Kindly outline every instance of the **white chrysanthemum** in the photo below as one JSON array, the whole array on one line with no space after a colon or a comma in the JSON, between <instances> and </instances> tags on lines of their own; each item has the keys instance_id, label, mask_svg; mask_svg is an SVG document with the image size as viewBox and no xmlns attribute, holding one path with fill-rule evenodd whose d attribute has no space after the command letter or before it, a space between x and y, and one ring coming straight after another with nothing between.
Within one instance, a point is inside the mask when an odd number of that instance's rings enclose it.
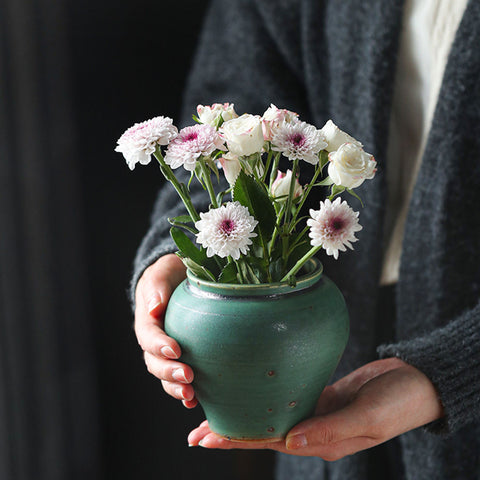
<instances>
[{"instance_id":1,"label":"white chrysanthemum","mask_svg":"<svg viewBox=\"0 0 480 480\"><path fill-rule=\"evenodd\" d=\"M206 156L210 156L216 149L225 150L223 138L221 138L215 128L210 125L204 124L186 127L180 131L177 137L171 142L165 155L165 163L175 169L182 166L189 171L194 171L197 160L201 155Z\"/></svg>"},{"instance_id":2,"label":"white chrysanthemum","mask_svg":"<svg viewBox=\"0 0 480 480\"><path fill-rule=\"evenodd\" d=\"M272 140L272 150L279 151L284 155L291 160L301 159L311 164L316 165L319 161L318 153L328 145L321 131L317 129L312 125L302 122L289 123L284 122L278 129Z\"/></svg>"},{"instance_id":3,"label":"white chrysanthemum","mask_svg":"<svg viewBox=\"0 0 480 480\"><path fill-rule=\"evenodd\" d=\"M176 137L178 133L177 128L172 124L173 120L167 117L159 116L141 123L137 123L125 131L118 141L115 150L123 154L130 169L133 170L138 162L143 165L148 164L151 160L151 156L155 151L157 145L168 145L170 141Z\"/></svg>"},{"instance_id":4,"label":"white chrysanthemum","mask_svg":"<svg viewBox=\"0 0 480 480\"><path fill-rule=\"evenodd\" d=\"M311 209L309 213L312 218L307 220L307 224L310 228L311 246L322 246L328 255L332 255L336 260L340 251L346 251L346 247L353 249L351 243L359 240L354 236L355 232L359 231L363 228L358 222L359 212L355 212L345 201L341 202L340 198L338 198L332 203L328 198L324 202L320 202L320 210L315 211Z\"/></svg>"},{"instance_id":5,"label":"white chrysanthemum","mask_svg":"<svg viewBox=\"0 0 480 480\"><path fill-rule=\"evenodd\" d=\"M240 257L240 253L245 254L247 253L252 242L251 238L258 236L253 231L258 223L250 214L247 208L243 206L238 202L230 202L220 207L209 211L205 213L200 213L200 220L195 223L195 227L200 231L197 235L197 242L207 249L207 256L210 257L217 255L223 258L230 256L237 261Z\"/></svg>"}]
</instances>

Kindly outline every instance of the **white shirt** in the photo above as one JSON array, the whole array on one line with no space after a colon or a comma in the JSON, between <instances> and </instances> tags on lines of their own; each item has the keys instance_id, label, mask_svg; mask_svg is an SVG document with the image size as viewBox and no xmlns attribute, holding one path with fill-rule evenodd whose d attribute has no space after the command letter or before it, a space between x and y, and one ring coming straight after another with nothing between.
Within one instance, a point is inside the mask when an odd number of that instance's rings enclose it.
<instances>
[{"instance_id":1,"label":"white shirt","mask_svg":"<svg viewBox=\"0 0 480 480\"><path fill-rule=\"evenodd\" d=\"M413 188L425 146L451 46L468 0L405 0L403 23L394 89L387 155L387 176L388 194L386 220L386 231L387 247L384 258L380 285L392 284L398 281L400 260L405 222Z\"/></svg>"}]
</instances>

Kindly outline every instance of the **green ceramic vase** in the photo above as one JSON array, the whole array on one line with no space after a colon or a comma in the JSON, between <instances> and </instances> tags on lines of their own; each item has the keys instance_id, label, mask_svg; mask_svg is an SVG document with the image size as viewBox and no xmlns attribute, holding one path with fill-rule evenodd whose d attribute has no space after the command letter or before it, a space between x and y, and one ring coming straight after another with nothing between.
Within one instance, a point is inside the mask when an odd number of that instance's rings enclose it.
<instances>
[{"instance_id":1,"label":"green ceramic vase","mask_svg":"<svg viewBox=\"0 0 480 480\"><path fill-rule=\"evenodd\" d=\"M176 339L182 348L181 360L192 367L195 376L193 384L197 397L206 415L211 430L228 438L244 441L273 441L284 437L293 426L312 415L319 397L338 364L348 339L349 321L344 299L336 285L322 273L322 264L316 259L311 259L305 266L306 273L299 278L294 288L285 283L250 285L222 284L200 280L188 271L188 277L175 291L170 300L165 319L165 329L168 335Z\"/></svg>"}]
</instances>

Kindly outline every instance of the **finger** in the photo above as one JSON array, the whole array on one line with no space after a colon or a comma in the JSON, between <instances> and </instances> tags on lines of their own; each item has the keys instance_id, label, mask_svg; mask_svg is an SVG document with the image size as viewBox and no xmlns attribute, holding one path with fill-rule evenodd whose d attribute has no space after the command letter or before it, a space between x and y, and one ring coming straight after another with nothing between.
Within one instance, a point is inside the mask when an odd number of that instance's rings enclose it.
<instances>
[{"instance_id":1,"label":"finger","mask_svg":"<svg viewBox=\"0 0 480 480\"><path fill-rule=\"evenodd\" d=\"M195 397L191 400L182 400L183 405L188 409L192 409L197 406L198 402L198 401Z\"/></svg>"},{"instance_id":2,"label":"finger","mask_svg":"<svg viewBox=\"0 0 480 480\"><path fill-rule=\"evenodd\" d=\"M339 409L345 405L339 405L339 396L337 395L337 391L334 386L327 386L322 393L317 403L315 411L315 416L325 415Z\"/></svg>"},{"instance_id":3,"label":"finger","mask_svg":"<svg viewBox=\"0 0 480 480\"><path fill-rule=\"evenodd\" d=\"M180 258L173 254L169 254L161 257L153 264L145 270L139 281L137 289L137 300L142 301L148 314L154 317L159 318L164 312L173 291L181 282L185 277L185 268Z\"/></svg>"},{"instance_id":4,"label":"finger","mask_svg":"<svg viewBox=\"0 0 480 480\"><path fill-rule=\"evenodd\" d=\"M152 374L161 380L165 380L170 382L188 384L192 382L194 377L193 371L188 365L178 362L161 358L157 358L148 352L144 352L144 356L145 362L147 366L147 370Z\"/></svg>"},{"instance_id":5,"label":"finger","mask_svg":"<svg viewBox=\"0 0 480 480\"><path fill-rule=\"evenodd\" d=\"M200 426L193 430L192 430L188 436L188 442L189 446L198 446L199 442L207 435L211 433L212 433L208 425L208 421L206 419Z\"/></svg>"},{"instance_id":6,"label":"finger","mask_svg":"<svg viewBox=\"0 0 480 480\"><path fill-rule=\"evenodd\" d=\"M329 445L326 445L320 448L316 448L314 451L310 449L305 450L304 455L313 455L318 456L327 461L336 461L344 457L375 446L381 443L379 440L368 437L355 437L340 442Z\"/></svg>"},{"instance_id":7,"label":"finger","mask_svg":"<svg viewBox=\"0 0 480 480\"><path fill-rule=\"evenodd\" d=\"M286 446L288 450L295 450L302 449L306 447L331 445L347 439L360 436L364 436L368 429L368 415L366 414L365 407L358 402L354 402L339 410L324 416L311 418L297 425L287 434L286 441Z\"/></svg>"},{"instance_id":8,"label":"finger","mask_svg":"<svg viewBox=\"0 0 480 480\"><path fill-rule=\"evenodd\" d=\"M166 335L163 329L163 313L173 290L185 276L185 269L179 258L174 255L168 255L161 258L146 270L140 279L136 291L135 332L139 343L143 350L157 356L161 356L173 359L180 358L181 350L177 342Z\"/></svg>"},{"instance_id":9,"label":"finger","mask_svg":"<svg viewBox=\"0 0 480 480\"><path fill-rule=\"evenodd\" d=\"M162 386L166 393L179 400L193 401L194 397L194 391L193 387L189 384L181 384L173 382L169 382L162 379Z\"/></svg>"},{"instance_id":10,"label":"finger","mask_svg":"<svg viewBox=\"0 0 480 480\"><path fill-rule=\"evenodd\" d=\"M177 359L181 356L181 349L177 342L172 338L166 335L160 326L160 322L152 317L148 316L141 312L136 313L135 331L139 345L141 346L142 350L160 358Z\"/></svg>"},{"instance_id":11,"label":"finger","mask_svg":"<svg viewBox=\"0 0 480 480\"><path fill-rule=\"evenodd\" d=\"M355 370L332 385L336 391L340 391L344 392L349 391L353 393L358 391L362 386L372 379L377 377L389 371L405 366L405 362L398 358L386 358L388 359L377 360L369 363Z\"/></svg>"},{"instance_id":12,"label":"finger","mask_svg":"<svg viewBox=\"0 0 480 480\"><path fill-rule=\"evenodd\" d=\"M212 432L207 434L197 442L199 447L229 450L234 449L252 450L265 449L273 449L281 451L285 450L283 441L275 441L269 442L250 440L252 441L241 441L229 440L226 438L215 433Z\"/></svg>"}]
</instances>

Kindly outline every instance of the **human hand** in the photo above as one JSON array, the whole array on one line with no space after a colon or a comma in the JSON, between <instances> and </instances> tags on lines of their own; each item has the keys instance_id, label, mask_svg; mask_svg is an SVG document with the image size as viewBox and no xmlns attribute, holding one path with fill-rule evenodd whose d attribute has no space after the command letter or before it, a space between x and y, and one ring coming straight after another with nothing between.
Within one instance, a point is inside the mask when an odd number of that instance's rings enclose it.
<instances>
[{"instance_id":1,"label":"human hand","mask_svg":"<svg viewBox=\"0 0 480 480\"><path fill-rule=\"evenodd\" d=\"M443 414L443 409L434 386L424 374L414 367L397 358L389 358L369 363L356 370L325 389L318 402L314 417L306 420L295 426L288 434L285 440L272 443L253 442L249 443L230 441L210 431L207 420L189 434L188 441L190 445L226 449L238 448L251 449L269 449L300 456L317 456L329 461L334 461L346 456L382 443L396 436L440 418Z\"/></svg>"},{"instance_id":2,"label":"human hand","mask_svg":"<svg viewBox=\"0 0 480 480\"><path fill-rule=\"evenodd\" d=\"M175 361L181 356L181 350L177 342L165 334L163 325L165 310L171 295L175 289L185 278L185 268L180 258L173 254L168 254L160 258L145 270L136 287L135 332L139 343L144 352L144 357L148 371L161 380L164 390L174 398L182 400L185 407L190 408L196 407L197 403L191 383L194 376L192 369L188 365Z\"/></svg>"}]
</instances>

